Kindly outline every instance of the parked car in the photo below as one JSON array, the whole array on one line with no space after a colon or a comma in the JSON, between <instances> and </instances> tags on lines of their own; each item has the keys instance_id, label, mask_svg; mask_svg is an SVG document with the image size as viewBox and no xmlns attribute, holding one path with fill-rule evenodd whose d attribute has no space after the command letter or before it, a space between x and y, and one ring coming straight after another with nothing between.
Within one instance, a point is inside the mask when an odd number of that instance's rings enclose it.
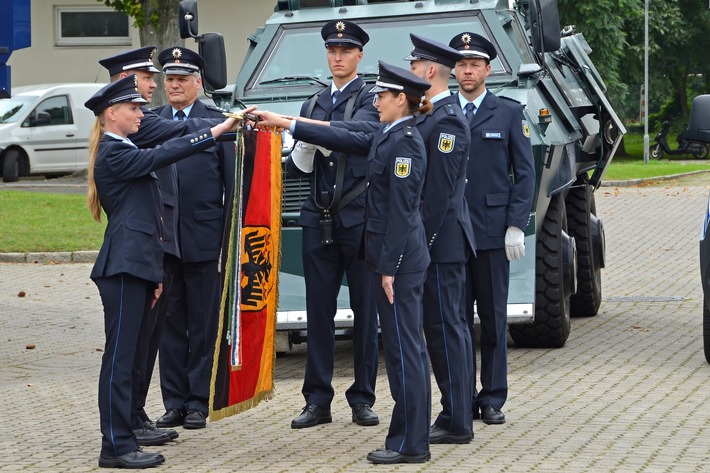
<instances>
[{"instance_id":1,"label":"parked car","mask_svg":"<svg viewBox=\"0 0 710 473\"><path fill-rule=\"evenodd\" d=\"M84 103L105 84L98 83L76 83L72 84L42 84L16 87L12 89L13 97L0 99L0 172L4 182L15 182L20 177L32 175L56 175L69 174L87 167L88 159L88 141L94 121L94 114L84 107Z\"/></svg>"},{"instance_id":2,"label":"parked car","mask_svg":"<svg viewBox=\"0 0 710 473\"><path fill-rule=\"evenodd\" d=\"M709 196L703 225L701 233L700 250L700 265L702 286L704 295L702 306L703 310L703 330L704 352L706 360L710 364L710 230L710 196Z\"/></svg>"}]
</instances>

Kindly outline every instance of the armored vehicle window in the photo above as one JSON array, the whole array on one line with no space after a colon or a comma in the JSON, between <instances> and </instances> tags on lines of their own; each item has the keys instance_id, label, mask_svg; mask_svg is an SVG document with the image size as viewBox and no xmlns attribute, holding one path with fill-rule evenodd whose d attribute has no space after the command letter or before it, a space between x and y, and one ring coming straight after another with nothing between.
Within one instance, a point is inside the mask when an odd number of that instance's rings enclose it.
<instances>
[{"instance_id":1,"label":"armored vehicle window","mask_svg":"<svg viewBox=\"0 0 710 473\"><path fill-rule=\"evenodd\" d=\"M425 15L361 19L352 19L368 32L370 39L364 50L365 54L358 68L359 73L365 76L366 80L374 80L377 73L377 61L382 60L405 68L409 65L404 59L412 49L409 33L415 32L447 44L456 32L471 31L485 36L495 44L500 54L491 64L492 70L491 75L509 75L510 71L494 38L489 33L482 16L473 11L463 16L460 11L450 15ZM310 23L281 25L271 40L263 60L248 83L245 93L261 91L270 88L298 87L311 89L323 87L320 82L327 84L331 79L320 31L322 24Z\"/></svg>"}]
</instances>

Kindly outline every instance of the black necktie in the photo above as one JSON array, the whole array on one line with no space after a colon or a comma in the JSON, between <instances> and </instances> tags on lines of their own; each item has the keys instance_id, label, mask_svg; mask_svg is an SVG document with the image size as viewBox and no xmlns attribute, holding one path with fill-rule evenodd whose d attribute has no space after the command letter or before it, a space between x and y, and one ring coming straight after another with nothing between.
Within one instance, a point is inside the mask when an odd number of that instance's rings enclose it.
<instances>
[{"instance_id":1,"label":"black necktie","mask_svg":"<svg viewBox=\"0 0 710 473\"><path fill-rule=\"evenodd\" d=\"M182 121L186 119L186 115L183 110L179 110L174 115L177 120Z\"/></svg>"},{"instance_id":2,"label":"black necktie","mask_svg":"<svg viewBox=\"0 0 710 473\"><path fill-rule=\"evenodd\" d=\"M475 114L476 108L473 102L468 102L465 108L466 112L466 116L468 120L469 125L472 127Z\"/></svg>"}]
</instances>

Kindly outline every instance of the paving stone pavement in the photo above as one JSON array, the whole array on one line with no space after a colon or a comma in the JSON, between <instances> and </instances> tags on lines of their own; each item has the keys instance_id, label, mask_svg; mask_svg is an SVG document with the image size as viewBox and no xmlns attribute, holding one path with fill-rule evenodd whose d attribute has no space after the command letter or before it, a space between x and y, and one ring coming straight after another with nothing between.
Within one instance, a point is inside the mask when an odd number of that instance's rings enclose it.
<instances>
[{"instance_id":1,"label":"paving stone pavement","mask_svg":"<svg viewBox=\"0 0 710 473\"><path fill-rule=\"evenodd\" d=\"M570 339L563 349L509 349L510 397L504 409L509 422L499 427L475 422L475 440L469 445L431 445L432 461L421 465L373 466L364 459L369 450L383 446L392 405L382 362L378 378L376 411L383 422L377 427L359 427L352 423L344 394L351 380L351 352L347 342L338 342L332 423L305 430L290 430L290 421L304 406L300 391L305 361L305 344L277 360L275 372L276 393L273 399L245 413L209 424L205 430L189 431L179 429L180 438L168 446L147 448L165 454L167 461L156 470L175 472L358 472L362 471L505 472L625 472L706 471L710 461L710 367L702 356L701 291L698 264L699 230L710 187L603 187L597 193L597 210L606 227L607 266L603 273L604 301L597 317L573 319ZM3 263L0 272L0 472L23 471L39 472L96 471L100 440L96 388L103 342L101 302L89 277L90 264ZM157 418L162 412L156 374L147 409ZM434 416L440 393L434 392Z\"/></svg>"}]
</instances>

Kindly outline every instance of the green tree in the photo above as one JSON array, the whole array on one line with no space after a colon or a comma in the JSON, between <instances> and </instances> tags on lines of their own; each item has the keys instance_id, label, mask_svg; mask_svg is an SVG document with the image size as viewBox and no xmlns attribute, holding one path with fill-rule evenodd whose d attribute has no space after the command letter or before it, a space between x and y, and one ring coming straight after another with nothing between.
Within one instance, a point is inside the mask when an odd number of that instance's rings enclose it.
<instances>
[{"instance_id":1,"label":"green tree","mask_svg":"<svg viewBox=\"0 0 710 473\"><path fill-rule=\"evenodd\" d=\"M139 29L140 45L153 45L157 47L158 52L173 46L183 46L184 42L180 37L178 15L180 0L96 0L116 10L125 13L134 19L134 25ZM157 89L153 95L153 105L160 105L165 103L165 97L162 77L156 76Z\"/></svg>"}]
</instances>

